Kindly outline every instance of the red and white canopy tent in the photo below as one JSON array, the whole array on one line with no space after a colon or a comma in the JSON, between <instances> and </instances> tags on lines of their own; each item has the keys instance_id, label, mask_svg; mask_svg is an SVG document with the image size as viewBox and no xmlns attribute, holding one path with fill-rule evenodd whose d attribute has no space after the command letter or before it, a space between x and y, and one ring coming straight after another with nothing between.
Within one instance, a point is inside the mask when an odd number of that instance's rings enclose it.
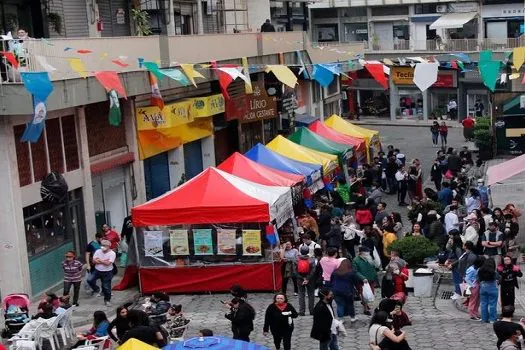
<instances>
[{"instance_id":1,"label":"red and white canopy tent","mask_svg":"<svg viewBox=\"0 0 525 350\"><path fill-rule=\"evenodd\" d=\"M509 160L492 166L488 168L487 173L487 185L490 186L495 184L506 180L512 177L525 171L525 154Z\"/></svg>"},{"instance_id":2,"label":"red and white canopy tent","mask_svg":"<svg viewBox=\"0 0 525 350\"><path fill-rule=\"evenodd\" d=\"M268 186L255 183L230 174L216 168L210 167L194 178L177 188L144 204L132 208L132 221L137 230L136 239L141 240L144 227L163 227L181 225L259 223L266 225L273 220L279 228L288 218L294 217L290 187ZM164 260L158 259L164 266L149 267L138 264L139 280L142 293L161 291L179 293L217 291L227 291L233 284L237 283L250 290L275 290L280 287L281 282L279 270L275 268L273 262L253 264L207 265L205 269L200 266L174 267ZM116 289L122 289L129 286L125 280ZM143 244L135 242L137 247ZM138 254L145 254L138 249Z\"/></svg>"}]
</instances>

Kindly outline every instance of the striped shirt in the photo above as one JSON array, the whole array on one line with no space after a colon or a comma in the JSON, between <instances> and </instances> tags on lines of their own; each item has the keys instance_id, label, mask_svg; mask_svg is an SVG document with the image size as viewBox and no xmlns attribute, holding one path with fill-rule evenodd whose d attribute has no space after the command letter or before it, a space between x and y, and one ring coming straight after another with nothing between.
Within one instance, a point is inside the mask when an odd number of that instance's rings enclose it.
<instances>
[{"instance_id":1,"label":"striped shirt","mask_svg":"<svg viewBox=\"0 0 525 350\"><path fill-rule=\"evenodd\" d=\"M82 281L82 275L83 265L81 261L75 260L67 261L69 260L64 260L62 264L62 265L64 272L64 282L77 282Z\"/></svg>"}]
</instances>

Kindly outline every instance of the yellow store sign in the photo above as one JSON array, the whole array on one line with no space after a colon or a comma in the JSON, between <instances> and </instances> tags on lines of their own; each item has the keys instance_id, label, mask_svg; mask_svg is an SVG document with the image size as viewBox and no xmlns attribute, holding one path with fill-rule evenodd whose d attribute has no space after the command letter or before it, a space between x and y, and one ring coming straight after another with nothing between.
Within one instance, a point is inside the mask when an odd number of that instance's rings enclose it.
<instances>
[{"instance_id":1,"label":"yellow store sign","mask_svg":"<svg viewBox=\"0 0 525 350\"><path fill-rule=\"evenodd\" d=\"M181 102L166 104L163 110L159 112L159 108L155 106L137 108L136 112L137 124L137 130L149 130L170 128L185 124L193 121L194 119L190 112L192 102L187 100Z\"/></svg>"},{"instance_id":2,"label":"yellow store sign","mask_svg":"<svg viewBox=\"0 0 525 350\"><path fill-rule=\"evenodd\" d=\"M399 85L413 85L414 71L415 70L411 67L392 67L391 70L391 77L394 84Z\"/></svg>"},{"instance_id":3,"label":"yellow store sign","mask_svg":"<svg viewBox=\"0 0 525 350\"><path fill-rule=\"evenodd\" d=\"M225 100L222 94L218 94L210 96L193 98L188 100L192 101L191 109L190 111L193 118L199 118L208 117L225 112Z\"/></svg>"}]
</instances>

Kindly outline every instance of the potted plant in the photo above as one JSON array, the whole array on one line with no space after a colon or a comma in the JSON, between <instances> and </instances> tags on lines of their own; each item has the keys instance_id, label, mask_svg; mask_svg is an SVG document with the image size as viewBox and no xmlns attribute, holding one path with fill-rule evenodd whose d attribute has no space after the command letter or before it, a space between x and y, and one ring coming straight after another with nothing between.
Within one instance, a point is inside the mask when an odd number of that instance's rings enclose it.
<instances>
[{"instance_id":1,"label":"potted plant","mask_svg":"<svg viewBox=\"0 0 525 350\"><path fill-rule=\"evenodd\" d=\"M150 17L147 11L139 9L132 9L131 12L131 16L135 24L135 29L137 37L138 36L146 36L152 34L150 23L149 21Z\"/></svg>"},{"instance_id":2,"label":"potted plant","mask_svg":"<svg viewBox=\"0 0 525 350\"><path fill-rule=\"evenodd\" d=\"M481 128L475 129L474 132L474 140L475 144L479 151L479 158L482 160L488 160L493 157L492 142L492 134L489 130Z\"/></svg>"}]
</instances>

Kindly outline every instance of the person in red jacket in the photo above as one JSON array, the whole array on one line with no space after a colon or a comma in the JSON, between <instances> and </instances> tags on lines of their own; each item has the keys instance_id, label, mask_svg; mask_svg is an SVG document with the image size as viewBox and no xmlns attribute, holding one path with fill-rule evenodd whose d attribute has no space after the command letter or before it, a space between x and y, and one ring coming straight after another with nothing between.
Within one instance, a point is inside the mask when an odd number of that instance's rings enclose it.
<instances>
[{"instance_id":1,"label":"person in red jacket","mask_svg":"<svg viewBox=\"0 0 525 350\"><path fill-rule=\"evenodd\" d=\"M467 118L462 121L463 129L463 133L466 141L472 141L474 137L474 131L475 121L472 116L468 115Z\"/></svg>"},{"instance_id":2,"label":"person in red jacket","mask_svg":"<svg viewBox=\"0 0 525 350\"><path fill-rule=\"evenodd\" d=\"M355 214L355 220L357 224L359 224L361 229L362 229L366 226L372 226L374 218L370 209L366 207L365 203L360 203L357 208Z\"/></svg>"},{"instance_id":3,"label":"person in red jacket","mask_svg":"<svg viewBox=\"0 0 525 350\"><path fill-rule=\"evenodd\" d=\"M114 251L116 251L118 247L120 240L120 236L115 230L111 229L109 225L105 224L102 226L102 230L104 234L104 238L112 243L110 249Z\"/></svg>"}]
</instances>

